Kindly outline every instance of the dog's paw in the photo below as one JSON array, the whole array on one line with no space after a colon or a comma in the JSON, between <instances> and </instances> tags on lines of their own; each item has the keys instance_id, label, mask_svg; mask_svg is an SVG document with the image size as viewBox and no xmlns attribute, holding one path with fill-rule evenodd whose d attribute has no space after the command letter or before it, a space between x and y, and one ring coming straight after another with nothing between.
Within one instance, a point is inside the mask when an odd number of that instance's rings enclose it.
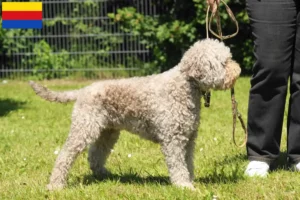
<instances>
[{"instance_id":1,"label":"dog's paw","mask_svg":"<svg viewBox=\"0 0 300 200\"><path fill-rule=\"evenodd\" d=\"M110 171L103 167L102 168L95 170L91 170L93 171L93 175L96 177L102 179L100 178L104 178L110 175L111 174Z\"/></svg>"},{"instance_id":2,"label":"dog's paw","mask_svg":"<svg viewBox=\"0 0 300 200\"><path fill-rule=\"evenodd\" d=\"M62 190L64 187L64 185L62 184L48 184L47 186L47 190L52 191L58 190Z\"/></svg>"}]
</instances>

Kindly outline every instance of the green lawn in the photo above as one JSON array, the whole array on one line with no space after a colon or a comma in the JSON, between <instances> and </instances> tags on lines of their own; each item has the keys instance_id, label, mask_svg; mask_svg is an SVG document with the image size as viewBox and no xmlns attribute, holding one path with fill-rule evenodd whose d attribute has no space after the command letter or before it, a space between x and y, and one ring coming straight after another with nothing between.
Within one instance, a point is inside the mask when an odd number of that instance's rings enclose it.
<instances>
[{"instance_id":1,"label":"green lawn","mask_svg":"<svg viewBox=\"0 0 300 200\"><path fill-rule=\"evenodd\" d=\"M196 176L195 183L196 191L183 190L170 185L167 170L163 156L160 151L159 145L140 139L136 136L123 132L107 163L107 167L113 174L103 180L94 179L88 166L86 151L79 156L70 172L66 189L56 192L47 192L46 187L57 153L66 139L70 124L70 116L72 108L72 104L49 103L36 96L26 82L8 81L5 85L1 80L0 85L0 199L103 199L212 199L214 195L221 199L296 199L300 194L300 173L293 172L286 170L283 162L279 162L279 168L274 171L265 179L250 179L243 176L244 169L247 163L245 148L238 148L233 145L231 136L232 124L230 92L219 91L212 93L211 104L210 108L203 107L201 114L202 119L195 154L195 172ZM246 117L249 83L249 78L240 78L236 86L236 96L241 113ZM87 82L50 81L42 83L56 90L79 88L89 83ZM243 133L239 123L237 133L238 141L242 143ZM284 127L284 136L282 140L282 151L285 152L286 146L286 128ZM285 160L283 155L281 160Z\"/></svg>"}]
</instances>

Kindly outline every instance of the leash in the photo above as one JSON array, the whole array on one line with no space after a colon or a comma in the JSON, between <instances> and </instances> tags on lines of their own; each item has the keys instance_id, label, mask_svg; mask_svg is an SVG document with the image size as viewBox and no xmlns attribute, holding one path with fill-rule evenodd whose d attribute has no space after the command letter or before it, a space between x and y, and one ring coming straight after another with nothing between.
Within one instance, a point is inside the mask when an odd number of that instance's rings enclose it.
<instances>
[{"instance_id":1,"label":"leash","mask_svg":"<svg viewBox=\"0 0 300 200\"><path fill-rule=\"evenodd\" d=\"M247 134L247 129L241 114L238 109L238 104L236 100L235 99L235 95L234 88L231 88L231 99L232 105L233 123L233 132L232 130L233 144L234 142L235 146L240 147L240 148L245 146L247 142L248 132ZM237 118L237 116L239 120L243 129L245 134L243 143L241 145L237 145L237 143L235 139L235 131Z\"/></svg>"},{"instance_id":2,"label":"leash","mask_svg":"<svg viewBox=\"0 0 300 200\"><path fill-rule=\"evenodd\" d=\"M237 35L239 31L239 26L237 21L234 15L229 7L224 0L220 1L225 5L226 9L227 12L231 19L235 24L236 28L236 32L233 32L235 33L229 35L223 36L221 27L221 23L218 6L214 11L213 11L209 18L210 5L209 4L207 9L206 16L206 38L209 38L209 32L222 41L233 37ZM235 94L234 87L232 87L231 90L232 113L233 117L233 126L232 133L233 143L238 147L244 147L246 144L248 135L246 126L244 122L241 114L238 109L238 104L236 100L235 99ZM244 142L240 145L238 145L235 138L235 134L236 124L237 118L238 118L244 131L245 135ZM210 98L211 96L210 91L204 93L205 104L205 108L210 106ZM214 18L216 18L216 22L218 34L213 31L211 27L212 22ZM216 1L213 5L217 6Z\"/></svg>"},{"instance_id":3,"label":"leash","mask_svg":"<svg viewBox=\"0 0 300 200\"><path fill-rule=\"evenodd\" d=\"M221 0L221 1L225 6L227 12L231 19L235 24L236 28L236 32L235 32L232 34L225 36L222 35L221 24L221 22L219 14L219 10L217 8L214 12L213 10L209 19L209 17L210 5L208 5L206 16L206 37L209 38L209 32L213 34L214 36L218 38L222 41L233 37L237 35L239 31L239 26L237 21L234 15L229 7L224 0ZM212 22L214 18L215 17L216 17L217 23L218 34L213 31L211 27ZM217 7L216 1L215 4Z\"/></svg>"}]
</instances>

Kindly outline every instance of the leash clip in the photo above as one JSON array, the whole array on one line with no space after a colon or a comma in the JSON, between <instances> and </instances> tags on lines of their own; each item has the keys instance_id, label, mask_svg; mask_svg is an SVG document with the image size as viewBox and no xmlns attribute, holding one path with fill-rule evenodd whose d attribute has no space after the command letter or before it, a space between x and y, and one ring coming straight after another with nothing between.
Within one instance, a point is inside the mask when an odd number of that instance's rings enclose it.
<instances>
[{"instance_id":1,"label":"leash clip","mask_svg":"<svg viewBox=\"0 0 300 200\"><path fill-rule=\"evenodd\" d=\"M210 91L205 92L203 93L205 102L204 105L206 107L210 107L210 99L211 95Z\"/></svg>"}]
</instances>

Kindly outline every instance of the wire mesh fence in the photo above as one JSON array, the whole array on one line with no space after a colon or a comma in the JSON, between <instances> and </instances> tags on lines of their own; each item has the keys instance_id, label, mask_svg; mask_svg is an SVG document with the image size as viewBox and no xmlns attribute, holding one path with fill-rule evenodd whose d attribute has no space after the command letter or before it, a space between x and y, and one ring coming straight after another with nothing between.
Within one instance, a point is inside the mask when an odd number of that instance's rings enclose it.
<instances>
[{"instance_id":1,"label":"wire mesh fence","mask_svg":"<svg viewBox=\"0 0 300 200\"><path fill-rule=\"evenodd\" d=\"M119 76L127 76L140 75L144 73L141 69L151 60L151 54L139 37L133 34L122 32L118 24L108 17L108 13L116 13L117 9L127 6L131 6L136 8L138 12L148 15L154 16L158 15L158 10L154 0L43 0L43 28L40 30L25 30L13 29L3 31L4 37L0 59L0 77L16 79L31 78L47 79L68 77L69 78L109 78Z\"/></svg>"}]
</instances>

